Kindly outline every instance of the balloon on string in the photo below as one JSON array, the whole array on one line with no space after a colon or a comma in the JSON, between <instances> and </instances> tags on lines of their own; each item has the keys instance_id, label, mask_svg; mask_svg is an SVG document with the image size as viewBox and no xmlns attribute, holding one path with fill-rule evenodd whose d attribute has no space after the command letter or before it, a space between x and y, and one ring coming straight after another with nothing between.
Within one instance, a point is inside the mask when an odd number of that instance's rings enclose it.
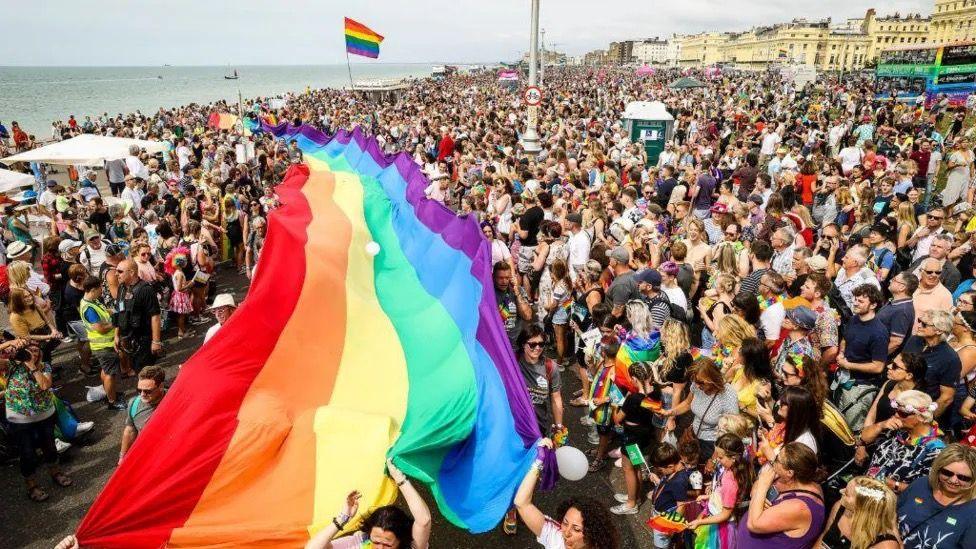
<instances>
[{"instance_id":1,"label":"balloon on string","mask_svg":"<svg viewBox=\"0 0 976 549\"><path fill-rule=\"evenodd\" d=\"M558 470L561 476L567 480L574 481L578 481L585 477L588 470L588 461L584 453L577 448L568 446L562 446L555 451Z\"/></svg>"}]
</instances>

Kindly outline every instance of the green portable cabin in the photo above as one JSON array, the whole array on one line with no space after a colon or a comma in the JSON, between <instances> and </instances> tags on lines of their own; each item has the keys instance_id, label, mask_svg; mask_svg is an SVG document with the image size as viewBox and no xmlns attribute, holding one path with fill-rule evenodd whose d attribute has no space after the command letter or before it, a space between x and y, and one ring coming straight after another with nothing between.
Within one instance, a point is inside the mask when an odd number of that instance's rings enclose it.
<instances>
[{"instance_id":1,"label":"green portable cabin","mask_svg":"<svg viewBox=\"0 0 976 549\"><path fill-rule=\"evenodd\" d=\"M672 138L674 126L674 118L668 111L664 104L658 101L635 101L627 104L623 117L624 126L628 131L632 142L643 144L648 157L648 165L656 165L659 156L664 149L665 143Z\"/></svg>"}]
</instances>

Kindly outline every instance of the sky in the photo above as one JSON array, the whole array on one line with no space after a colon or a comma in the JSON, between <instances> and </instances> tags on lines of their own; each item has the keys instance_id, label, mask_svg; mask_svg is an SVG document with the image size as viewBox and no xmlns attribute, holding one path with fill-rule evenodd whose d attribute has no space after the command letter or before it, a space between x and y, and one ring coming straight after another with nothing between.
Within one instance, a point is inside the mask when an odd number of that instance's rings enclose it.
<instances>
[{"instance_id":1,"label":"sky","mask_svg":"<svg viewBox=\"0 0 976 549\"><path fill-rule=\"evenodd\" d=\"M357 20L385 36L379 61L388 63L429 62L492 62L516 60L528 47L530 0L133 0L0 0L0 65L28 66L180 65L328 64L345 62L342 24L344 15ZM550 47L574 56L608 45L610 41L706 31L732 31L804 17L814 20L830 16L836 21L861 16L872 6L881 14L931 13L934 0L892 0L882 3L857 0L820 0L816 2L784 2L780 0L688 0L664 2L657 0L541 0L541 24ZM373 62L363 57L353 62Z\"/></svg>"}]
</instances>

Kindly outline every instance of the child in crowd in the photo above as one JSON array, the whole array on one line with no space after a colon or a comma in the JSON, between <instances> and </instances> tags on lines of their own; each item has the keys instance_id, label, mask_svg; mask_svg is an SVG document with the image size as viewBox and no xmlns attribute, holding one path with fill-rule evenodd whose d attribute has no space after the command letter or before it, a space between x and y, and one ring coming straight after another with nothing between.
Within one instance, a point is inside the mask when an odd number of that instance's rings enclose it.
<instances>
[{"instance_id":1,"label":"child in crowd","mask_svg":"<svg viewBox=\"0 0 976 549\"><path fill-rule=\"evenodd\" d=\"M688 496L691 489L691 476L695 471L686 469L678 451L674 446L668 443L662 443L653 450L651 456L651 462L656 472L652 475L651 479L656 485L649 494L649 498L652 504L652 514L666 513L678 510L688 500ZM653 541L655 549L666 549L670 547L672 542L672 536L665 532L654 530L653 535Z\"/></svg>"},{"instance_id":2,"label":"child in crowd","mask_svg":"<svg viewBox=\"0 0 976 549\"><path fill-rule=\"evenodd\" d=\"M712 458L715 463L715 473L708 494L698 498L708 501L700 517L688 523L688 529L695 532L695 549L728 549L735 546L734 539L736 508L750 492L753 478L751 464L745 458L745 447L741 438L733 434L727 433L718 438Z\"/></svg>"},{"instance_id":3,"label":"child in crowd","mask_svg":"<svg viewBox=\"0 0 976 549\"><path fill-rule=\"evenodd\" d=\"M591 472L599 471L605 465L609 446L613 432L613 408L618 407L623 403L623 395L614 382L614 376L616 356L619 350L619 343L611 336L610 340L605 339L601 344L601 354L602 360L595 373L591 385L589 397L591 411L589 416L593 419L599 438L598 446L595 450L591 450L592 460L589 468Z\"/></svg>"}]
</instances>

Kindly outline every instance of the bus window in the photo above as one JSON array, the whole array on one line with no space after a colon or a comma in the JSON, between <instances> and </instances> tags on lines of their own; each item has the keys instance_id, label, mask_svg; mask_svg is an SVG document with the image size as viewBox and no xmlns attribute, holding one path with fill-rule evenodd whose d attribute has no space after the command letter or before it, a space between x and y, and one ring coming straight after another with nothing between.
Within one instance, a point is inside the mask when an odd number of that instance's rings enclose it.
<instances>
[{"instance_id":1,"label":"bus window","mask_svg":"<svg viewBox=\"0 0 976 549\"><path fill-rule=\"evenodd\" d=\"M948 46L944 46L941 62L941 66L954 66L972 64L976 64L976 44L972 45Z\"/></svg>"}]
</instances>

